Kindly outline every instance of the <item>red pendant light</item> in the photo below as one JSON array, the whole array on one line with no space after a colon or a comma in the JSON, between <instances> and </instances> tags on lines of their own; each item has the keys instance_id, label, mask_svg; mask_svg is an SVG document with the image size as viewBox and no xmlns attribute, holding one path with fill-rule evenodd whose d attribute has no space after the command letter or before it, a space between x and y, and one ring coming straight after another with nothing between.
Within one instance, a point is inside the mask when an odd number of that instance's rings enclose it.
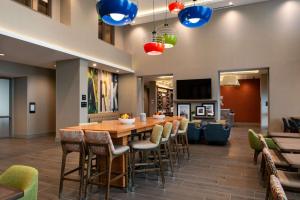
<instances>
[{"instance_id":1,"label":"red pendant light","mask_svg":"<svg viewBox=\"0 0 300 200\"><path fill-rule=\"evenodd\" d=\"M177 0L175 2L171 2L168 7L169 7L169 11L172 13L176 14L180 12L180 11L184 9L184 4L182 2L178 2Z\"/></svg>"},{"instance_id":2,"label":"red pendant light","mask_svg":"<svg viewBox=\"0 0 300 200\"><path fill-rule=\"evenodd\" d=\"M157 36L155 31L153 31L152 34L152 41L149 42L144 44L144 50L146 54L151 55L160 55L164 52L165 48L165 46L162 40L162 37L159 37Z\"/></svg>"}]
</instances>

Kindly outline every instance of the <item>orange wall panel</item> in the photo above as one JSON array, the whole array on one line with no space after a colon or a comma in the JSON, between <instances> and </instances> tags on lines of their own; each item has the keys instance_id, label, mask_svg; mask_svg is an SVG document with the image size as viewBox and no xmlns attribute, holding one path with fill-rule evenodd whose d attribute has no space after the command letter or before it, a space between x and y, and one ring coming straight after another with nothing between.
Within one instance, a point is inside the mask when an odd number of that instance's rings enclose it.
<instances>
[{"instance_id":1,"label":"orange wall panel","mask_svg":"<svg viewBox=\"0 0 300 200\"><path fill-rule=\"evenodd\" d=\"M235 114L235 121L237 122L260 123L260 117L261 119L260 110L260 79L245 79L243 80L239 80L240 84L240 87L225 86L221 86L221 96L223 96L223 104L222 108L231 109Z\"/></svg>"}]
</instances>

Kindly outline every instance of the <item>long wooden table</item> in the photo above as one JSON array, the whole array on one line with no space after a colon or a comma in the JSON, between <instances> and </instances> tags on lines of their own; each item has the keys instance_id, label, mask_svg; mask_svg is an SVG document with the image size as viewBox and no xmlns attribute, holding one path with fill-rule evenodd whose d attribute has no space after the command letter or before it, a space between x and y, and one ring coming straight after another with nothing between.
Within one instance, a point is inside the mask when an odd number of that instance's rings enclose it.
<instances>
[{"instance_id":1,"label":"long wooden table","mask_svg":"<svg viewBox=\"0 0 300 200\"><path fill-rule=\"evenodd\" d=\"M298 153L300 153L300 138L278 138L274 137L273 140L278 146L279 147L281 152Z\"/></svg>"},{"instance_id":2,"label":"long wooden table","mask_svg":"<svg viewBox=\"0 0 300 200\"><path fill-rule=\"evenodd\" d=\"M136 133L148 131L151 131L154 126L158 124L163 124L167 122L171 122L174 120L180 120L180 117L174 116L176 117L167 117L161 120L152 118L153 117L148 117L146 122L141 122L137 117L135 123L131 125L127 125L121 124L118 120L114 120L104 121L102 123L96 124L77 126L71 127L67 127L67 129L74 129L78 130L79 129L85 131L108 131L110 134L114 143L118 145L128 145L129 140L132 133ZM115 160L112 167L112 171L119 172L125 172L126 167L125 161L125 157L121 156ZM114 186L121 187L125 187L125 179L121 180L121 179L111 184Z\"/></svg>"},{"instance_id":3,"label":"long wooden table","mask_svg":"<svg viewBox=\"0 0 300 200\"><path fill-rule=\"evenodd\" d=\"M23 197L24 196L24 192L20 190L13 188L1 185L0 186L0 199L3 200L16 200Z\"/></svg>"},{"instance_id":4,"label":"long wooden table","mask_svg":"<svg viewBox=\"0 0 300 200\"><path fill-rule=\"evenodd\" d=\"M300 169L300 154L284 153L282 153L282 155L288 163L290 165L295 168L296 168Z\"/></svg>"},{"instance_id":5,"label":"long wooden table","mask_svg":"<svg viewBox=\"0 0 300 200\"><path fill-rule=\"evenodd\" d=\"M268 135L268 136L272 137L276 137L291 138L300 138L300 133L294 133L278 132L270 132Z\"/></svg>"}]
</instances>

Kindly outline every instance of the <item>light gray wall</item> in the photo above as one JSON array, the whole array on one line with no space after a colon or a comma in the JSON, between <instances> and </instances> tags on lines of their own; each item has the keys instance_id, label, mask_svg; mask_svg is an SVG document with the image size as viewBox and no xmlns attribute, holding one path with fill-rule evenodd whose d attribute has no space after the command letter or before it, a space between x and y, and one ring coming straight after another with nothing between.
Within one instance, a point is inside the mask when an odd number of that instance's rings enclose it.
<instances>
[{"instance_id":1,"label":"light gray wall","mask_svg":"<svg viewBox=\"0 0 300 200\"><path fill-rule=\"evenodd\" d=\"M268 67L270 68L270 129L279 131L281 128L281 117L299 115L300 111L299 103L300 99L300 81L299 77L300 71L300 25L299 21L300 17L300 0L273 0L267 2L254 4L246 6L236 7L215 12L212 20L209 24L201 28L195 29L189 29L184 27L175 19L170 21L170 26L175 28L178 38L178 43L175 48L168 50L161 56L149 56L144 53L143 46L145 39L150 38L152 23L128 27L124 38L125 46L129 52L133 54L133 64L138 76L161 74L174 74L174 80L181 79L204 78L212 78L213 99L219 100L218 70L242 69Z\"/></svg>"},{"instance_id":2,"label":"light gray wall","mask_svg":"<svg viewBox=\"0 0 300 200\"><path fill-rule=\"evenodd\" d=\"M13 87L12 118L13 116L12 125L12 136L17 137L33 137L39 135L45 135L51 133L55 133L55 70L46 69L25 65L3 61L0 61L0 75L7 77L13 78ZM36 102L36 114L29 114L28 110L29 102Z\"/></svg>"}]
</instances>

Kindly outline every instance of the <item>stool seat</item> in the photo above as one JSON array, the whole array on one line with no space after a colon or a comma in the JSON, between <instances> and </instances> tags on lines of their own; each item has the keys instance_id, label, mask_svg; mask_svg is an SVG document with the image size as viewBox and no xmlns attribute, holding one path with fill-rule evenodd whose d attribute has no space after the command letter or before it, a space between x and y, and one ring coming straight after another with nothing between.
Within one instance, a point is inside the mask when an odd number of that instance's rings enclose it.
<instances>
[{"instance_id":1,"label":"stool seat","mask_svg":"<svg viewBox=\"0 0 300 200\"><path fill-rule=\"evenodd\" d=\"M132 143L132 148L138 150L145 150L152 149L158 147L158 144L153 143L149 140L142 140L140 141L136 141Z\"/></svg>"},{"instance_id":2,"label":"stool seat","mask_svg":"<svg viewBox=\"0 0 300 200\"><path fill-rule=\"evenodd\" d=\"M187 130L178 130L178 134L180 135L184 135L186 131Z\"/></svg>"},{"instance_id":3,"label":"stool seat","mask_svg":"<svg viewBox=\"0 0 300 200\"><path fill-rule=\"evenodd\" d=\"M125 153L129 151L130 149L130 147L129 146L115 145L115 147L114 145L115 149L113 153L115 156L124 154Z\"/></svg>"}]
</instances>

